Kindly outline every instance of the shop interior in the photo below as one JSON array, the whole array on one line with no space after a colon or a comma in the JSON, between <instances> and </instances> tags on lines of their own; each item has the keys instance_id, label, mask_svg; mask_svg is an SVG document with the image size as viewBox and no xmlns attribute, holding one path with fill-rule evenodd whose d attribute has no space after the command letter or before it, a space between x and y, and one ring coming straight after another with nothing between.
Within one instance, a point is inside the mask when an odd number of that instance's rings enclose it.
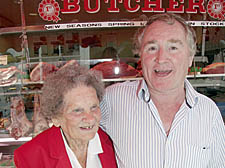
<instances>
[{"instance_id":1,"label":"shop interior","mask_svg":"<svg viewBox=\"0 0 225 168\"><path fill-rule=\"evenodd\" d=\"M26 117L31 121L33 120L34 106L34 94L41 94L41 90L45 77L45 68L52 66L59 68L66 64L67 62L75 60L81 65L91 68L106 63L103 74L105 85L107 86L117 82L123 82L127 80L138 80L142 79L140 63L140 59L138 55L133 54L133 37L135 33L140 26L133 26L117 23L134 21L141 22L145 22L149 16L156 14L152 12L143 13L140 9L136 12L127 12L122 3L118 3L119 12L108 12L109 4L101 2L101 6L99 11L95 13L89 13L84 10L84 0L80 0L80 11L76 13L59 13L59 18L58 22L43 20L40 15L39 8L40 0L31 1L29 0L6 0L0 2L0 71L9 71L6 76L0 75L0 161L0 165L12 165L13 150L25 142L30 140L34 136L32 132L16 140L12 137L7 129L11 124L10 106L12 102L10 98L16 96L22 96L24 102ZM218 106L225 122L225 24L223 20L223 26L198 26L194 27L197 34L197 52L192 66L189 70L188 79L198 91L208 96L215 101ZM189 21L218 21L207 14L198 12L193 14L184 12L180 14ZM67 28L46 30L46 25L68 25L73 23L78 26ZM32 71L39 66L38 76L34 79L31 75ZM124 70L120 73L115 72L114 67L119 64ZM112 27L102 26L102 23L108 23L108 22L116 24ZM64 1L58 1L58 4L61 9L65 8ZM164 1L161 8L168 8L169 4ZM185 9L189 5L186 0L184 4ZM132 1L131 6L136 4ZM95 4L90 4L94 8Z\"/></svg>"}]
</instances>

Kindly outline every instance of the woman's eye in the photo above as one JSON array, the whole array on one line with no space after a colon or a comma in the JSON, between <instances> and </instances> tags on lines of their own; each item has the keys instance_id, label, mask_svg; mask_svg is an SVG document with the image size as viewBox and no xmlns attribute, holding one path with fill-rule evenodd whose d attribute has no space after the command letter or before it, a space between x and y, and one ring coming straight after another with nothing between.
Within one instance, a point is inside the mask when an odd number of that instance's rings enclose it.
<instances>
[{"instance_id":1,"label":"woman's eye","mask_svg":"<svg viewBox=\"0 0 225 168\"><path fill-rule=\"evenodd\" d=\"M75 109L71 112L73 112L77 113L82 112L82 109Z\"/></svg>"}]
</instances>

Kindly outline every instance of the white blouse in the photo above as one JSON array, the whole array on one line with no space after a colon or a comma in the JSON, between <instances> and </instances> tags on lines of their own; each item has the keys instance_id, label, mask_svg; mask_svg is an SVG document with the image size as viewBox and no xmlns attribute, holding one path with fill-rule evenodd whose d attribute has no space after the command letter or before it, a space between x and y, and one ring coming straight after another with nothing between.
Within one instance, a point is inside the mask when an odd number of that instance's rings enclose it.
<instances>
[{"instance_id":1,"label":"white blouse","mask_svg":"<svg viewBox=\"0 0 225 168\"><path fill-rule=\"evenodd\" d=\"M100 140L98 133L96 133L95 137L89 141L88 150L87 159L87 163L86 168L102 168L102 166L100 160L98 156L98 154L103 153L103 151ZM60 128L61 132L61 136L62 135L66 150L67 153L71 164L72 166L72 168L82 168L76 156L71 149L67 143L66 139L65 138L61 129Z\"/></svg>"}]
</instances>

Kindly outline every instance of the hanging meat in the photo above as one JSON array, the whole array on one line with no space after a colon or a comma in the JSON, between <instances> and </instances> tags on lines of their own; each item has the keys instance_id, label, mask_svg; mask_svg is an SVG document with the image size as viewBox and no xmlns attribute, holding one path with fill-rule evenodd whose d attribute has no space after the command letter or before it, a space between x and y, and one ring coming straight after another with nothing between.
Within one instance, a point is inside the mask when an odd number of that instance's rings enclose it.
<instances>
[{"instance_id":1,"label":"hanging meat","mask_svg":"<svg viewBox=\"0 0 225 168\"><path fill-rule=\"evenodd\" d=\"M25 108L24 103L22 97L18 96L14 97L11 97L11 107L10 105L11 111L11 123L10 125L7 129L9 130L11 136L17 139L23 136L28 136L31 132L32 134L33 129L33 125L28 119L25 113Z\"/></svg>"},{"instance_id":2,"label":"hanging meat","mask_svg":"<svg viewBox=\"0 0 225 168\"><path fill-rule=\"evenodd\" d=\"M69 65L74 65L75 67L80 65L78 63L76 60L71 60L67 62L65 62L67 63L63 65L60 69L62 69L68 66Z\"/></svg>"},{"instance_id":3,"label":"hanging meat","mask_svg":"<svg viewBox=\"0 0 225 168\"><path fill-rule=\"evenodd\" d=\"M136 69L139 73L140 76L143 76L142 70L141 59L139 59L138 63L137 61L137 65Z\"/></svg>"},{"instance_id":4,"label":"hanging meat","mask_svg":"<svg viewBox=\"0 0 225 168\"><path fill-rule=\"evenodd\" d=\"M17 74L19 73L21 74L22 72L14 66L10 66L12 67L4 68L0 68L0 85L3 86L4 86L16 83L17 81Z\"/></svg>"},{"instance_id":5,"label":"hanging meat","mask_svg":"<svg viewBox=\"0 0 225 168\"><path fill-rule=\"evenodd\" d=\"M35 68L31 71L30 76L31 81L36 82L41 80L39 79L45 80L46 78L49 74L54 72L58 70L58 68L54 65L43 62L40 62L39 64L35 66Z\"/></svg>"},{"instance_id":6,"label":"hanging meat","mask_svg":"<svg viewBox=\"0 0 225 168\"><path fill-rule=\"evenodd\" d=\"M119 61L110 61L106 62L103 62L98 64L91 69L97 70L102 72L104 80L105 79L117 78L126 77L135 77L139 74L137 70L131 66L123 62Z\"/></svg>"},{"instance_id":7,"label":"hanging meat","mask_svg":"<svg viewBox=\"0 0 225 168\"><path fill-rule=\"evenodd\" d=\"M87 46L94 47L101 47L102 46L101 43L101 37L97 36L98 35L94 35L92 36L83 38L81 41L81 46L84 48L89 47Z\"/></svg>"},{"instance_id":8,"label":"hanging meat","mask_svg":"<svg viewBox=\"0 0 225 168\"><path fill-rule=\"evenodd\" d=\"M48 127L48 123L47 121L41 112L40 107L40 94L34 94L34 109L33 120L34 130L33 132L35 137L37 135L48 128L50 127Z\"/></svg>"},{"instance_id":9,"label":"hanging meat","mask_svg":"<svg viewBox=\"0 0 225 168\"><path fill-rule=\"evenodd\" d=\"M17 78L15 75L14 77L8 78L10 79L0 80L0 86L8 86L16 83L18 79Z\"/></svg>"},{"instance_id":10,"label":"hanging meat","mask_svg":"<svg viewBox=\"0 0 225 168\"><path fill-rule=\"evenodd\" d=\"M203 67L202 73L207 74L224 74L225 72L225 63L221 62L217 62L219 63L214 63L209 65L204 68Z\"/></svg>"}]
</instances>

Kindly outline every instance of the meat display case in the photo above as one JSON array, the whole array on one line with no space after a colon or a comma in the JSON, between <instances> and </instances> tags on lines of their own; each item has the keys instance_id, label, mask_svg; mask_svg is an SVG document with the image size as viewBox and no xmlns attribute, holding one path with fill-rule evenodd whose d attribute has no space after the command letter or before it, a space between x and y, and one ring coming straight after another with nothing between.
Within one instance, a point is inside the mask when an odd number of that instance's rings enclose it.
<instances>
[{"instance_id":1,"label":"meat display case","mask_svg":"<svg viewBox=\"0 0 225 168\"><path fill-rule=\"evenodd\" d=\"M0 68L6 68L14 66L25 74L17 74L17 80L10 84L0 86L0 108L1 122L8 126L10 122L10 97L17 96L22 96L25 102L26 114L29 120L32 120L33 110L33 94L41 94L41 88L44 81L33 82L29 80L29 73L39 62L46 62L57 66L61 66L70 60L75 60L84 66L91 68L95 65L103 62L115 60L124 62L137 69L139 57L132 53L132 37L137 29L143 25L143 20L130 18L112 17L108 15L110 19L102 21L100 26L99 21L91 22L94 27L88 26L89 22L84 19L80 21L75 19L71 15L69 19L64 16L65 21L61 24L56 24L64 26L85 25L87 27L82 27L55 29L50 29L52 25L45 21L39 21L37 14L35 17L32 10L25 6L25 12L23 11L22 0L10 1L4 2L4 6L10 5L13 6L14 15L10 15L9 12L4 10L5 14L0 12L0 58L6 55L8 60L5 66L0 59ZM225 117L225 72L213 74L202 74L197 67L204 68L211 64L220 62L224 63L225 55L225 34L224 27L199 27L194 27L197 33L198 49L197 53L194 59L193 69L187 77L194 87L200 92L212 98L221 110L223 116ZM12 155L15 148L28 141L32 138L32 134L26 137L22 137L17 140L11 137L3 124L0 134L0 153ZM135 76L112 78L106 78L102 80L108 85L118 82L122 82L128 80L142 80L141 76ZM116 49L118 53L118 57L103 57L103 50L108 47L112 47ZM199 14L196 20L205 20L205 16ZM37 2L30 2L32 9L35 4L37 7ZM40 79L42 79L42 74L40 70ZM6 19L7 14L11 19ZM110 27L105 25L115 25ZM133 17L139 16L139 13ZM29 2L25 0L25 4ZM195 18L193 17L189 15L190 18ZM4 120L6 117L8 120Z\"/></svg>"}]
</instances>

